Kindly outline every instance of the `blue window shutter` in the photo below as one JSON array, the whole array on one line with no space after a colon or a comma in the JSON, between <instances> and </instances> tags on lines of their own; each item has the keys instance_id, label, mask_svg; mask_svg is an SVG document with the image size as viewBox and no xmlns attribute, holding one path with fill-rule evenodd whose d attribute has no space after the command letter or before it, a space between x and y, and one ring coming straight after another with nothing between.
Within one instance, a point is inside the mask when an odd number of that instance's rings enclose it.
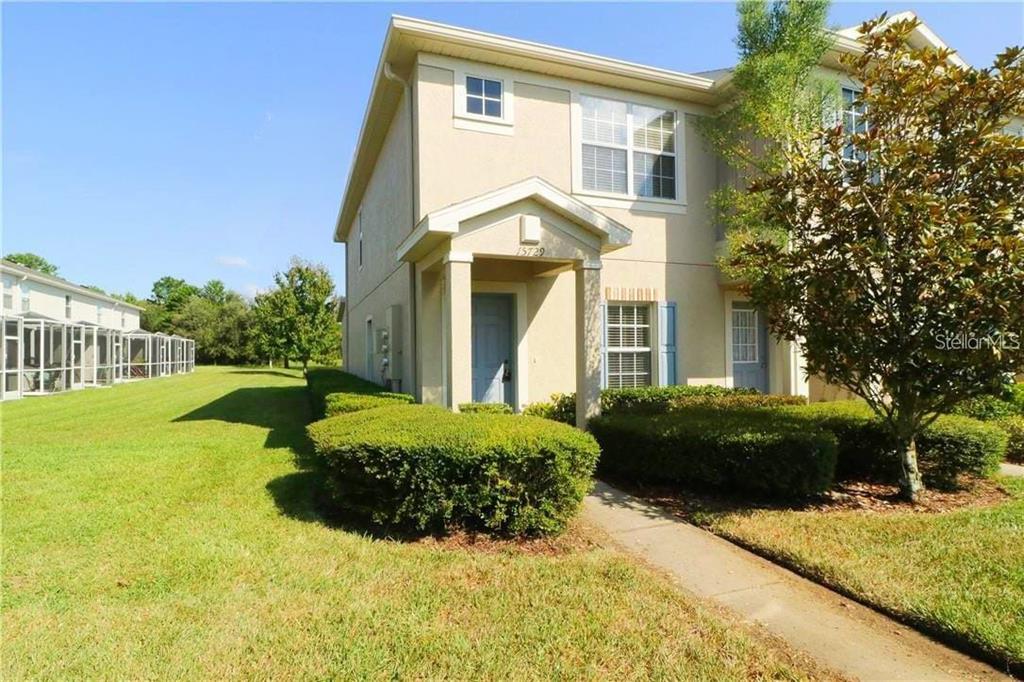
<instances>
[{"instance_id":1,"label":"blue window shutter","mask_svg":"<svg viewBox=\"0 0 1024 682\"><path fill-rule=\"evenodd\" d=\"M676 302L663 302L659 306L659 386L673 385L677 384L676 369Z\"/></svg>"},{"instance_id":2,"label":"blue window shutter","mask_svg":"<svg viewBox=\"0 0 1024 682\"><path fill-rule=\"evenodd\" d=\"M601 332L601 388L607 388L607 311L607 307L605 303L601 303L600 307L602 331Z\"/></svg>"}]
</instances>

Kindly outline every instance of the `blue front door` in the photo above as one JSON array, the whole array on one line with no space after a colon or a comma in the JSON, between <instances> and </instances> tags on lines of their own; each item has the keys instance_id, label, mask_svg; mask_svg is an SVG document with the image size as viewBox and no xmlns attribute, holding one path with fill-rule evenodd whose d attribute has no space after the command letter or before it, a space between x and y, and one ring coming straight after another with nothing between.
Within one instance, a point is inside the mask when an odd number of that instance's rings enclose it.
<instances>
[{"instance_id":1,"label":"blue front door","mask_svg":"<svg viewBox=\"0 0 1024 682\"><path fill-rule=\"evenodd\" d=\"M768 393L768 338L767 327L763 313L755 309L747 303L735 302L731 310L732 332L732 365L734 386L739 387L754 388L764 393Z\"/></svg>"},{"instance_id":2,"label":"blue front door","mask_svg":"<svg viewBox=\"0 0 1024 682\"><path fill-rule=\"evenodd\" d=\"M472 294L472 363L473 401L484 403L502 403L514 404L512 375L513 370L512 339L512 296L505 294Z\"/></svg>"}]
</instances>

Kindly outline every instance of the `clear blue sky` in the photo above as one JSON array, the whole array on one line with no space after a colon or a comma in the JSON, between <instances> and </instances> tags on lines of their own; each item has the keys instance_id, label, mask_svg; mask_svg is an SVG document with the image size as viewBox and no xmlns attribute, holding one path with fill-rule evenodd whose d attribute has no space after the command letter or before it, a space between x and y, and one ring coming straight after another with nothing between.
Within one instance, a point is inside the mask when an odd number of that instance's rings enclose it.
<instances>
[{"instance_id":1,"label":"clear blue sky","mask_svg":"<svg viewBox=\"0 0 1024 682\"><path fill-rule=\"evenodd\" d=\"M688 72L728 66L734 62L735 11L732 4L223 4L79 4L4 4L2 9L3 145L2 252L34 251L50 259L73 281L144 296L159 276L174 275L199 284L216 277L244 294L266 287L292 254L326 263L343 288L343 248L330 237L389 14L397 12ZM881 11L914 10L970 63L984 66L1003 46L1024 43L1024 4L837 3L830 14L834 26L850 26Z\"/></svg>"}]
</instances>

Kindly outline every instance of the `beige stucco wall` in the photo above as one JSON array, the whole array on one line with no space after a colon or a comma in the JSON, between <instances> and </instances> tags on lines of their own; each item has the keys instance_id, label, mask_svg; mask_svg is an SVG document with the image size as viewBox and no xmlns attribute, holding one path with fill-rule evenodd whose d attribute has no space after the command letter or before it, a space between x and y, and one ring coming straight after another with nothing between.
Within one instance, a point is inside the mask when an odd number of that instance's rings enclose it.
<instances>
[{"instance_id":1,"label":"beige stucco wall","mask_svg":"<svg viewBox=\"0 0 1024 682\"><path fill-rule=\"evenodd\" d=\"M595 200L591 205L632 230L633 244L603 256L602 292L607 300L675 301L677 308L677 382L682 383L726 383L724 301L714 261L716 239L706 201L717 183L716 162L694 126L698 116L706 109L688 102L667 103L680 111L684 187L679 200L670 206L613 206L614 202ZM573 193L572 93L592 93L596 87L527 73L514 73L514 117L509 135L457 128L454 85L457 69L474 70L461 62L427 57L416 68L417 90L419 173L419 215L535 175L568 193ZM531 306L543 299L543 307L534 312L529 333L551 339L542 345L546 352L531 359L530 398L542 399L553 392L574 390L573 335L564 333L564 321L574 319L572 273L563 273L548 281L529 281ZM650 103L641 96L598 89L597 94ZM579 192L575 196L588 203L590 198Z\"/></svg>"},{"instance_id":2,"label":"beige stucco wall","mask_svg":"<svg viewBox=\"0 0 1024 682\"><path fill-rule=\"evenodd\" d=\"M401 329L397 338L392 338L391 343L400 353L400 367L398 371L403 391L413 391L412 325L411 284L412 270L410 264L396 262L395 251L399 243L412 230L412 131L410 119L410 97L404 96L393 118L376 166L364 194L359 214L351 228L346 248L347 300L344 324L344 362L346 369L364 378L380 381L379 355L374 355L372 368L367 366L366 321L371 318L375 330L387 326L388 307L400 305ZM359 263L359 244L360 220L363 234L363 261Z\"/></svg>"}]
</instances>

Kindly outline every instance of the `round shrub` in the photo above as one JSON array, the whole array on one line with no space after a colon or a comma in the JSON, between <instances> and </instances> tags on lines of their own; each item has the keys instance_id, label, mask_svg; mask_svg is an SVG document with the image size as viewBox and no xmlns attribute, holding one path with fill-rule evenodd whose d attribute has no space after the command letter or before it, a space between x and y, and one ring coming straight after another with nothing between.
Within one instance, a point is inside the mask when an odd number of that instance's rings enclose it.
<instances>
[{"instance_id":1,"label":"round shrub","mask_svg":"<svg viewBox=\"0 0 1024 682\"><path fill-rule=\"evenodd\" d=\"M414 402L414 397L408 394L384 392L370 394L348 393L330 393L324 399L324 412L327 417L341 414L400 404L410 404Z\"/></svg>"},{"instance_id":2,"label":"round shrub","mask_svg":"<svg viewBox=\"0 0 1024 682\"><path fill-rule=\"evenodd\" d=\"M512 407L505 403L464 403L459 405L459 412L469 414L477 414L481 413L490 414L513 414Z\"/></svg>"},{"instance_id":3,"label":"round shrub","mask_svg":"<svg viewBox=\"0 0 1024 682\"><path fill-rule=\"evenodd\" d=\"M764 414L737 415L693 410L661 415L626 414L602 416L590 421L589 428L600 444L602 452L599 467L601 472L644 482L697 484L778 497L798 497L825 491L832 485L836 461L836 442L831 433L771 420Z\"/></svg>"},{"instance_id":4,"label":"round shrub","mask_svg":"<svg viewBox=\"0 0 1024 682\"><path fill-rule=\"evenodd\" d=\"M589 488L599 449L592 436L567 426L539 418L489 414L454 414L436 406L405 405L348 413L317 422L308 427L318 463L323 470L333 502L341 509L368 518L379 524L423 531L462 527L514 535L555 533L563 530Z\"/></svg>"}]
</instances>

